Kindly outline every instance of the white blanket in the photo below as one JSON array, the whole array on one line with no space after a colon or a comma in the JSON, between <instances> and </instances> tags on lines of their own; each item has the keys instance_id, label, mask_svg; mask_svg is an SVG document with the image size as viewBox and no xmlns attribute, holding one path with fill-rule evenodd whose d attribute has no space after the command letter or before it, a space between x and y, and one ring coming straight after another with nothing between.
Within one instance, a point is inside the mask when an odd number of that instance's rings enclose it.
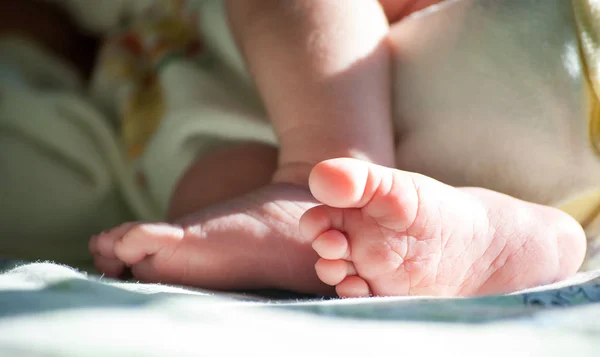
<instances>
[{"instance_id":1,"label":"white blanket","mask_svg":"<svg viewBox=\"0 0 600 357\"><path fill-rule=\"evenodd\" d=\"M269 301L241 295L229 295L159 285L119 283L97 277L89 277L67 267L49 263L22 265L0 275L0 356L278 356L334 356L348 354L354 356L410 355L427 356L597 356L600 346L600 273L582 275L561 285L513 295L473 299L416 299L396 298L296 301Z\"/></svg>"}]
</instances>

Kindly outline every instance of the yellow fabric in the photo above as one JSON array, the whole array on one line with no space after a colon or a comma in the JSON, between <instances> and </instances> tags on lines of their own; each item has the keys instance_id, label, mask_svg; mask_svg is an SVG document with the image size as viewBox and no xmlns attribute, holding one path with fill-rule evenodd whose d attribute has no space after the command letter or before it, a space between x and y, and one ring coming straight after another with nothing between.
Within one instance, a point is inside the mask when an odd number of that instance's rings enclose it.
<instances>
[{"instance_id":1,"label":"yellow fabric","mask_svg":"<svg viewBox=\"0 0 600 357\"><path fill-rule=\"evenodd\" d=\"M588 102L589 142L592 150L598 155L600 154L600 0L572 0L573 13L575 18L579 41L580 54L582 59L586 85L586 95ZM588 236L588 252L585 266L593 267L599 264L598 260L600 256L600 210L600 189L588 193L559 207L564 211L570 214L582 224Z\"/></svg>"},{"instance_id":2,"label":"yellow fabric","mask_svg":"<svg viewBox=\"0 0 600 357\"><path fill-rule=\"evenodd\" d=\"M600 0L572 0L573 10L579 37L579 42L586 81L586 93L589 103L589 138L591 147L598 155L600 152L600 102L599 98L600 86ZM600 190L595 190L583 196L564 204L560 208L574 217L585 227L590 225L600 213Z\"/></svg>"},{"instance_id":3,"label":"yellow fabric","mask_svg":"<svg viewBox=\"0 0 600 357\"><path fill-rule=\"evenodd\" d=\"M164 86L160 81L159 73L170 61L182 58L198 58L202 53L203 44L198 29L198 9L190 4L189 0L162 0L149 7L138 20L133 21L126 29L106 38L95 72L95 81L109 85L114 93L125 93L111 103L118 108L116 115L120 121L121 129L121 138L129 159L138 159L159 127L162 119L166 114Z\"/></svg>"},{"instance_id":4,"label":"yellow fabric","mask_svg":"<svg viewBox=\"0 0 600 357\"><path fill-rule=\"evenodd\" d=\"M599 15L597 6L599 2L596 0L572 0L573 10L578 32L580 53L581 54L586 82L586 89L585 93L589 103L588 113L589 127L589 137L591 148L600 154L600 102L598 98L599 83L599 64L597 58L600 52L598 46L598 41L600 33L600 24L598 20ZM600 190L596 190L563 204L560 208L571 215L576 219L585 227L589 225L600 212Z\"/></svg>"}]
</instances>

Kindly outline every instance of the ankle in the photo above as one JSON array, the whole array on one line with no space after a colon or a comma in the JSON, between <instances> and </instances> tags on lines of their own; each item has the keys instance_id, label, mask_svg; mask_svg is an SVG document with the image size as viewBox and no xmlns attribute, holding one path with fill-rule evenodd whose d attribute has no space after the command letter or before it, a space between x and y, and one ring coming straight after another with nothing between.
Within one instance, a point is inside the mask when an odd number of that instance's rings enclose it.
<instances>
[{"instance_id":1,"label":"ankle","mask_svg":"<svg viewBox=\"0 0 600 357\"><path fill-rule=\"evenodd\" d=\"M308 182L311 170L314 166L313 164L306 162L289 162L280 165L275 172L272 179L272 183L281 183L297 185L303 187L308 187Z\"/></svg>"},{"instance_id":2,"label":"ankle","mask_svg":"<svg viewBox=\"0 0 600 357\"><path fill-rule=\"evenodd\" d=\"M395 164L395 151L392 143L387 143L386 137L375 140L364 136L356 138L323 129L319 130L310 127L282 133L278 136L279 144L279 166L283 167L286 163L290 168L303 166L311 168L306 173L316 164L325 160L344 157L357 159L392 168Z\"/></svg>"}]
</instances>

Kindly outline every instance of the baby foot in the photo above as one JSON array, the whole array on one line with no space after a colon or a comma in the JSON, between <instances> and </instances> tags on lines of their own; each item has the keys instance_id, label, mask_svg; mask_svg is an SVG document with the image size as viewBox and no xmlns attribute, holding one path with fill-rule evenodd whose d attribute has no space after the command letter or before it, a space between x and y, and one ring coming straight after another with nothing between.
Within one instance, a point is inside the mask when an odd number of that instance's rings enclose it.
<instances>
[{"instance_id":1,"label":"baby foot","mask_svg":"<svg viewBox=\"0 0 600 357\"><path fill-rule=\"evenodd\" d=\"M561 280L576 272L583 260L585 252L585 237L582 229L574 219L559 210L526 202L488 190L472 188L455 188L421 175L383 167L351 159L333 159L318 164L310 174L310 188L313 194L323 205L310 208L300 220L300 230L304 237L313 241L312 246L321 258L316 265L316 272L323 282L336 287L337 294L343 297L424 295L465 296L506 293Z\"/></svg>"},{"instance_id":2,"label":"baby foot","mask_svg":"<svg viewBox=\"0 0 600 357\"><path fill-rule=\"evenodd\" d=\"M107 276L118 277L129 266L134 277L142 281L186 285L219 290L277 289L313 294L332 295L332 289L319 280L313 268L318 257L311 247L311 241L303 238L299 233L298 222L302 214L316 203L307 189L281 184L269 186L242 197L220 205L216 205L180 220L176 224L156 223L127 223L91 239L89 244L90 252L94 255L96 268Z\"/></svg>"}]
</instances>

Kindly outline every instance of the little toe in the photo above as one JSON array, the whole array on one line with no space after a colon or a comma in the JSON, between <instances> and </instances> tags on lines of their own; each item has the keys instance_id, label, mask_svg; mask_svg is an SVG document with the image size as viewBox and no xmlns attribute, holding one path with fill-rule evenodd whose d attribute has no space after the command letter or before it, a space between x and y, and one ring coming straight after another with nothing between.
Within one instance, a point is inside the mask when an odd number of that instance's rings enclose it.
<instances>
[{"instance_id":1,"label":"little toe","mask_svg":"<svg viewBox=\"0 0 600 357\"><path fill-rule=\"evenodd\" d=\"M340 283L350 275L356 275L357 273L353 263L343 260L335 260L319 259L315 265L315 270L320 280L327 285L334 286Z\"/></svg>"},{"instance_id":2,"label":"little toe","mask_svg":"<svg viewBox=\"0 0 600 357\"><path fill-rule=\"evenodd\" d=\"M133 227L139 223L133 222L129 222L121 225L108 231L104 232L92 237L89 242L88 246L90 251L94 255L101 255L106 258L111 259L118 259L114 251L116 242L126 233Z\"/></svg>"},{"instance_id":3,"label":"little toe","mask_svg":"<svg viewBox=\"0 0 600 357\"><path fill-rule=\"evenodd\" d=\"M105 275L109 277L115 278L121 275L124 270L126 266L121 260L115 259L107 258L101 255L94 255L94 267L100 272Z\"/></svg>"},{"instance_id":4,"label":"little toe","mask_svg":"<svg viewBox=\"0 0 600 357\"><path fill-rule=\"evenodd\" d=\"M312 243L312 247L318 255L322 258L330 260L341 259L350 259L350 252L347 237L341 232L337 230L329 230L317 237Z\"/></svg>"},{"instance_id":5,"label":"little toe","mask_svg":"<svg viewBox=\"0 0 600 357\"><path fill-rule=\"evenodd\" d=\"M141 261L146 257L157 253L160 249L169 244L180 241L184 236L184 230L183 228L167 224L140 224L129 229L115 244L114 250L116 257L129 265L133 265Z\"/></svg>"},{"instance_id":6,"label":"little toe","mask_svg":"<svg viewBox=\"0 0 600 357\"><path fill-rule=\"evenodd\" d=\"M366 281L358 276L348 276L341 282L336 286L336 293L341 297L345 298L349 298L368 297L372 295L371 289Z\"/></svg>"}]
</instances>

